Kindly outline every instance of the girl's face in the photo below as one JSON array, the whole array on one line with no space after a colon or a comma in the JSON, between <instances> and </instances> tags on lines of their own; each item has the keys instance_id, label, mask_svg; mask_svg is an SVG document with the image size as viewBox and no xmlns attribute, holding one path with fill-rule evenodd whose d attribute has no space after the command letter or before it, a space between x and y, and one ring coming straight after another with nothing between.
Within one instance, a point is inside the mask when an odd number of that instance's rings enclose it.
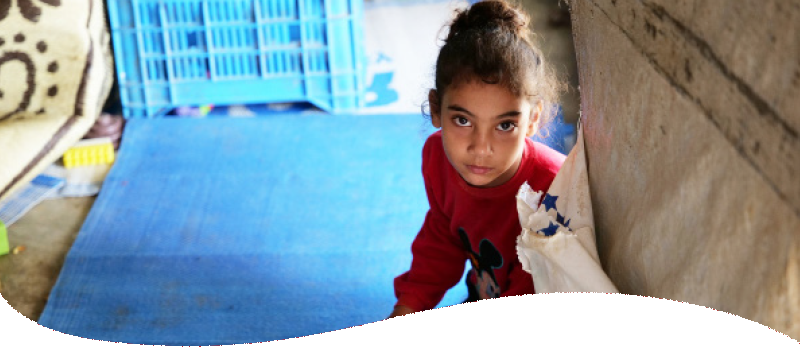
<instances>
[{"instance_id":1,"label":"girl's face","mask_svg":"<svg viewBox=\"0 0 800 347\"><path fill-rule=\"evenodd\" d=\"M541 103L534 106L526 99L514 96L506 87L498 84L487 84L477 81L460 84L447 89L442 100L438 100L436 92L432 90L429 95L429 102L431 106L431 119L434 126L442 129L444 150L451 164L464 180L472 186L481 187L494 187L509 181L515 174L520 164L526 137L531 136L535 133L539 115L541 111Z\"/></svg>"}]
</instances>

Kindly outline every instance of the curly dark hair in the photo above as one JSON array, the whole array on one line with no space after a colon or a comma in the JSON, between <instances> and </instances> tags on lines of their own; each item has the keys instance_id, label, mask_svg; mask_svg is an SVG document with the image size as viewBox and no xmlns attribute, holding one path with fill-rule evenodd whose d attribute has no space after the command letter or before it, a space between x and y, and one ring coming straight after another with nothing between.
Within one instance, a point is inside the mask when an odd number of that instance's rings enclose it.
<instances>
[{"instance_id":1,"label":"curly dark hair","mask_svg":"<svg viewBox=\"0 0 800 347\"><path fill-rule=\"evenodd\" d=\"M455 17L449 25L449 32L438 55L435 71L435 91L440 101L448 88L477 79L488 84L502 84L517 97L527 97L532 104L542 101L543 110L539 121L546 125L555 115L553 111L559 95L564 90L565 84L558 80L553 69L546 65L542 53L534 43L527 13L515 4L500 0L479 1L466 9L457 10Z\"/></svg>"}]
</instances>

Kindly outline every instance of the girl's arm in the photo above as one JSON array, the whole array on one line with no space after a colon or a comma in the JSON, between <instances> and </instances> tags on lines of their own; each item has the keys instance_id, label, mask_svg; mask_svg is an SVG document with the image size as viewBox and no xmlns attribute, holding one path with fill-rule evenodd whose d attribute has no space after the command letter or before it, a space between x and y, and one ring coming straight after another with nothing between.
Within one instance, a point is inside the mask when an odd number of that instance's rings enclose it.
<instances>
[{"instance_id":1,"label":"girl's arm","mask_svg":"<svg viewBox=\"0 0 800 347\"><path fill-rule=\"evenodd\" d=\"M434 308L441 300L447 290L457 284L463 274L466 256L460 244L460 240L448 231L447 219L435 208L431 208L427 215L422 228L412 244L412 262L410 270L394 279L395 293L398 299L397 306L405 306L413 312Z\"/></svg>"},{"instance_id":2,"label":"girl's arm","mask_svg":"<svg viewBox=\"0 0 800 347\"><path fill-rule=\"evenodd\" d=\"M393 311L388 318L391 318L408 314L415 312L415 311L407 306L401 305L396 305Z\"/></svg>"},{"instance_id":3,"label":"girl's arm","mask_svg":"<svg viewBox=\"0 0 800 347\"><path fill-rule=\"evenodd\" d=\"M422 226L411 247L413 257L410 270L394 279L395 293L398 300L394 314L414 312L433 308L440 302L446 291L456 284L460 280L464 270L466 255L458 235L450 230L450 217L443 212L440 202L445 200L444 194L443 170L450 165L444 153L441 137L436 133L430 136L423 147L422 173L430 208Z\"/></svg>"}]
</instances>

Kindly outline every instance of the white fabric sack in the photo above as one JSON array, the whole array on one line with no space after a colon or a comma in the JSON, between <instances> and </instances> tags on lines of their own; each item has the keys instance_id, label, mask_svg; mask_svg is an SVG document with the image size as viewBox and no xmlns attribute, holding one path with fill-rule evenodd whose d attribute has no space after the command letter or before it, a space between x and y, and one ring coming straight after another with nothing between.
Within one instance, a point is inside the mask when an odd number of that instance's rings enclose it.
<instances>
[{"instance_id":1,"label":"white fabric sack","mask_svg":"<svg viewBox=\"0 0 800 347\"><path fill-rule=\"evenodd\" d=\"M578 139L553 181L547 193L533 192L527 182L521 186L517 195L517 207L522 231L517 240L517 253L524 270L532 274L536 293L569 292L594 292L617 293L617 289L602 269L597 252L582 129L578 127Z\"/></svg>"}]
</instances>

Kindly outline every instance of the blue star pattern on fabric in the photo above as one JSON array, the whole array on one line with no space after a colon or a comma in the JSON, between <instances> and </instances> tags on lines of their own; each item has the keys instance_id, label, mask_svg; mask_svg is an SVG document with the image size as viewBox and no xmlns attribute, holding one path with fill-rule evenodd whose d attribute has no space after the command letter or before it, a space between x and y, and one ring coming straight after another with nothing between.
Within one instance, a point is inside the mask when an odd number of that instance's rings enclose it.
<instances>
[{"instance_id":1,"label":"blue star pattern on fabric","mask_svg":"<svg viewBox=\"0 0 800 347\"><path fill-rule=\"evenodd\" d=\"M559 196L551 195L547 193L546 193L542 203L545 207L545 211L549 211L551 209L556 209L556 201L558 197Z\"/></svg>"},{"instance_id":2,"label":"blue star pattern on fabric","mask_svg":"<svg viewBox=\"0 0 800 347\"><path fill-rule=\"evenodd\" d=\"M565 222L565 217L559 213L557 211L557 214L556 221L569 229L569 226L570 220L566 220Z\"/></svg>"},{"instance_id":3,"label":"blue star pattern on fabric","mask_svg":"<svg viewBox=\"0 0 800 347\"><path fill-rule=\"evenodd\" d=\"M546 212L552 209L556 210L556 222L566 227L570 230L569 225L571 220L566 220L565 216L560 214L557 209L556 203L558 196L546 193L542 201L542 205L544 205ZM541 229L545 234L547 236L554 234L557 228L551 223L547 228ZM552 229L552 233L548 234L549 233Z\"/></svg>"},{"instance_id":4,"label":"blue star pattern on fabric","mask_svg":"<svg viewBox=\"0 0 800 347\"><path fill-rule=\"evenodd\" d=\"M559 226L550 222L548 227L540 229L539 232L540 233L546 236L551 236L555 234Z\"/></svg>"}]
</instances>

